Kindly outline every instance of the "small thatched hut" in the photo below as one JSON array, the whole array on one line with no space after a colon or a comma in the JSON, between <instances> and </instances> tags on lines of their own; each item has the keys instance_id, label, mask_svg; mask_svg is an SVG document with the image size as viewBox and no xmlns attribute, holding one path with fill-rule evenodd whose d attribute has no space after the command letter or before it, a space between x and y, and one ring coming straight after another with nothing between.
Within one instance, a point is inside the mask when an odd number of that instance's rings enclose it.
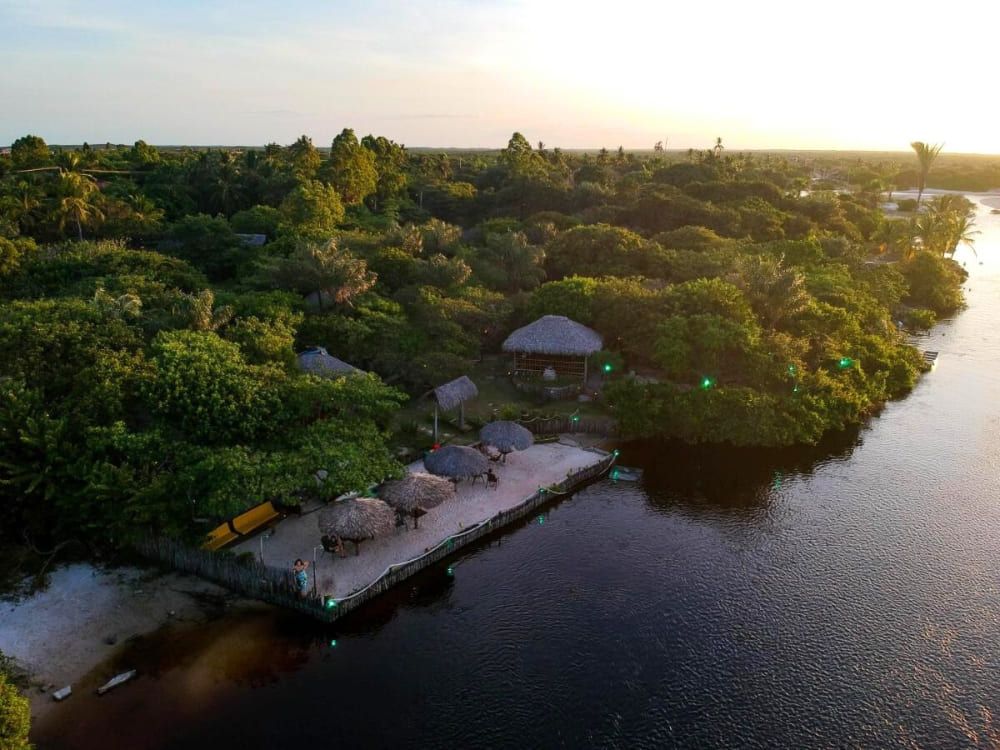
<instances>
[{"instance_id":1,"label":"small thatched hut","mask_svg":"<svg viewBox=\"0 0 1000 750\"><path fill-rule=\"evenodd\" d=\"M298 355L298 364L303 371L323 377L340 377L348 374L362 371L343 361L329 354L324 347L314 347Z\"/></svg>"},{"instance_id":2,"label":"small thatched hut","mask_svg":"<svg viewBox=\"0 0 1000 750\"><path fill-rule=\"evenodd\" d=\"M460 427L464 428L465 424L464 415L464 402L478 395L478 387L466 376L463 376L435 388L426 394L435 401L434 425L433 437L436 443L438 438L438 408L448 411L458 406L460 410Z\"/></svg>"},{"instance_id":3,"label":"small thatched hut","mask_svg":"<svg viewBox=\"0 0 1000 750\"><path fill-rule=\"evenodd\" d=\"M502 345L502 350L514 353L514 372L526 374L541 374L550 367L560 376L586 381L587 375L588 357L604 348L602 338L597 332L564 316L546 315L532 323L512 332Z\"/></svg>"}]
</instances>

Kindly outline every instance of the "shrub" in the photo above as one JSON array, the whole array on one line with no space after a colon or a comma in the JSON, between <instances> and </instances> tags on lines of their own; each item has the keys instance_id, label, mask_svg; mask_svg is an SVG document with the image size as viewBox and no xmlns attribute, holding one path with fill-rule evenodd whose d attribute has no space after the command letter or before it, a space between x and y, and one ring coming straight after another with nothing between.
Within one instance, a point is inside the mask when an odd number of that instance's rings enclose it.
<instances>
[{"instance_id":1,"label":"shrub","mask_svg":"<svg viewBox=\"0 0 1000 750\"><path fill-rule=\"evenodd\" d=\"M13 684L9 682L6 674L0 671L0 750L28 750L31 746L28 741L28 736L30 725L30 710L28 700L21 695Z\"/></svg>"}]
</instances>

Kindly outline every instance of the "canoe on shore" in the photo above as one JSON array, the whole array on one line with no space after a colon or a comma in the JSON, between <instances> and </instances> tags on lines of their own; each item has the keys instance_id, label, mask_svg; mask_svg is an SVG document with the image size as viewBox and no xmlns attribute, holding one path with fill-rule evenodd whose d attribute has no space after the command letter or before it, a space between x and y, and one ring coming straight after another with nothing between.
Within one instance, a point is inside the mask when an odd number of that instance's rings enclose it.
<instances>
[{"instance_id":1,"label":"canoe on shore","mask_svg":"<svg viewBox=\"0 0 1000 750\"><path fill-rule=\"evenodd\" d=\"M133 678L137 672L133 669L115 676L106 683L97 689L98 695L103 695L115 687Z\"/></svg>"}]
</instances>

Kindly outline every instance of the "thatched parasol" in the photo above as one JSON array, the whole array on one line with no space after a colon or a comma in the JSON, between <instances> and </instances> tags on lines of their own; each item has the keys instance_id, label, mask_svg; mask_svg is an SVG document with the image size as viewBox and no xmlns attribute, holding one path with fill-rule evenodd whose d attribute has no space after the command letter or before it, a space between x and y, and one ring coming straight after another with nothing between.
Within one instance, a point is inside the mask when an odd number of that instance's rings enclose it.
<instances>
[{"instance_id":1,"label":"thatched parasol","mask_svg":"<svg viewBox=\"0 0 1000 750\"><path fill-rule=\"evenodd\" d=\"M497 448L504 456L514 450L523 450L533 445L534 440L531 432L520 424L510 421L495 421L484 426L479 433L482 441Z\"/></svg>"},{"instance_id":2,"label":"thatched parasol","mask_svg":"<svg viewBox=\"0 0 1000 750\"><path fill-rule=\"evenodd\" d=\"M360 542L394 530L395 512L381 499L360 497L338 502L320 512L318 523L321 533L354 542L356 549L356 555L360 555Z\"/></svg>"},{"instance_id":3,"label":"thatched parasol","mask_svg":"<svg viewBox=\"0 0 1000 750\"><path fill-rule=\"evenodd\" d=\"M472 448L463 446L447 445L425 456L424 463L427 470L435 474L455 478L477 476L486 472L488 465L488 459L480 452Z\"/></svg>"},{"instance_id":4,"label":"thatched parasol","mask_svg":"<svg viewBox=\"0 0 1000 750\"><path fill-rule=\"evenodd\" d=\"M394 480L384 483L378 490L378 495L390 506L401 512L411 515L414 519L414 528L418 528L419 511L425 511L438 505L455 495L455 487L453 483L442 477L422 472L411 473L399 480Z\"/></svg>"}]
</instances>

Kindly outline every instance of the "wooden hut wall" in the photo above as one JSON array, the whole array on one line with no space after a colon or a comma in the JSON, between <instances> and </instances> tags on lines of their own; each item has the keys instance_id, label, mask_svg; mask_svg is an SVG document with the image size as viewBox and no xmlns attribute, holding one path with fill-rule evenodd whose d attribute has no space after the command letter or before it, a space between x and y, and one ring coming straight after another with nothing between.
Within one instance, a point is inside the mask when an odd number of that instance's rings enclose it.
<instances>
[{"instance_id":1,"label":"wooden hut wall","mask_svg":"<svg viewBox=\"0 0 1000 750\"><path fill-rule=\"evenodd\" d=\"M586 358L581 356L565 355L554 355L537 353L515 352L514 367L516 373L525 374L541 374L545 369L550 367L554 369L558 375L563 377L584 379L586 375Z\"/></svg>"}]
</instances>

